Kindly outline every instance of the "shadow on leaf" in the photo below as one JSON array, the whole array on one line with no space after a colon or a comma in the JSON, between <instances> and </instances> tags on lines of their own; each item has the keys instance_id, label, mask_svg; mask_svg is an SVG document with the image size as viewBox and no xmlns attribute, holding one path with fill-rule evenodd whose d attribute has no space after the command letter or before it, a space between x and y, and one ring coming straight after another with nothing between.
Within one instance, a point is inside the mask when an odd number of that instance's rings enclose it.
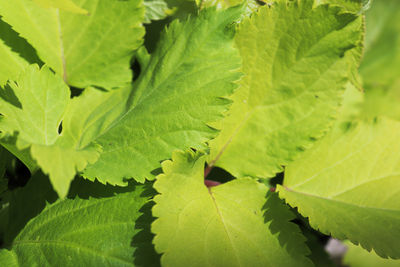
<instances>
[{"instance_id":1,"label":"shadow on leaf","mask_svg":"<svg viewBox=\"0 0 400 267\"><path fill-rule=\"evenodd\" d=\"M139 211L143 214L137 219L135 227L138 231L132 239L131 246L135 248L134 255L134 262L136 266L160 266L160 259L161 255L156 252L152 243L154 235L151 231L151 224L155 219L152 215L151 210L155 203L151 200L143 205ZM142 197L153 198L157 193L152 187L152 183L148 183L145 185L145 189L141 195Z\"/></svg>"},{"instance_id":2,"label":"shadow on leaf","mask_svg":"<svg viewBox=\"0 0 400 267\"><path fill-rule=\"evenodd\" d=\"M72 199L78 197L82 199L87 199L90 197L94 198L98 198L111 197L121 193L131 192L135 190L137 183L130 181L127 186L121 187L123 186L113 186L109 184L103 184L96 180L93 182L89 180L83 178L78 175L72 182L69 190L68 197Z\"/></svg>"},{"instance_id":3,"label":"shadow on leaf","mask_svg":"<svg viewBox=\"0 0 400 267\"><path fill-rule=\"evenodd\" d=\"M310 254L310 250L304 243L306 242L306 238L303 236L299 226L292 222L292 220L297 219L295 215L284 202L283 200L279 198L277 193L272 192L268 191L266 198L266 202L263 208L264 212L264 219L265 223L270 222L269 228L273 235L274 234L278 233L277 237L281 246L286 249L286 250L292 257L297 258Z\"/></svg>"}]
</instances>

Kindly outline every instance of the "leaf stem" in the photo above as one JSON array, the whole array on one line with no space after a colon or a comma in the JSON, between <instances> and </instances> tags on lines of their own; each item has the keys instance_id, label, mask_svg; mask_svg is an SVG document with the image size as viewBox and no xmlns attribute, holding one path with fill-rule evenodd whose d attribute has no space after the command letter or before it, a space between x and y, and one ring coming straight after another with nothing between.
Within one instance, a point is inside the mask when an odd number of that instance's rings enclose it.
<instances>
[{"instance_id":1,"label":"leaf stem","mask_svg":"<svg viewBox=\"0 0 400 267\"><path fill-rule=\"evenodd\" d=\"M206 178L209 174L211 171L213 167L212 165L207 165L207 166L204 171L204 178Z\"/></svg>"}]
</instances>

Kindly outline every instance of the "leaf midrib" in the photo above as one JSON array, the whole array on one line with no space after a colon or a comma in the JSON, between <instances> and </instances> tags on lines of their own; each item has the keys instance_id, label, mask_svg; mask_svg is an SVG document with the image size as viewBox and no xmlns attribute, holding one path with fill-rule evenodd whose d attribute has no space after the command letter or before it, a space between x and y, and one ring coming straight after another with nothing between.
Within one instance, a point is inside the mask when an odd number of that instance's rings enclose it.
<instances>
[{"instance_id":1,"label":"leaf midrib","mask_svg":"<svg viewBox=\"0 0 400 267\"><path fill-rule=\"evenodd\" d=\"M226 225L225 221L219 209L217 202L214 197L211 189L208 189L208 192L211 198L217 214L223 227L225 233L228 238L230 244L234 252L235 253L233 253L239 266L243 266L240 261L238 256L238 252L233 242L229 232Z\"/></svg>"},{"instance_id":2,"label":"leaf midrib","mask_svg":"<svg viewBox=\"0 0 400 267\"><path fill-rule=\"evenodd\" d=\"M81 59L79 63L75 65L73 71L71 71L71 73L75 73L81 66L85 64L87 59L91 57L98 49L102 44L103 40L106 39L106 38L111 31L113 31L116 26L119 25L120 21L114 21L116 22L112 24L112 26L107 29L107 32L103 33L100 39L96 42L96 46L91 49L90 53L87 53L84 58ZM118 4L118 1L114 1L114 5L112 7L108 7L111 9L116 5ZM97 10L98 3L97 1L96 8ZM127 8L123 10L125 11L129 10ZM93 13L91 16L95 17L94 16ZM92 21L88 22L91 23L91 22Z\"/></svg>"},{"instance_id":3,"label":"leaf midrib","mask_svg":"<svg viewBox=\"0 0 400 267\"><path fill-rule=\"evenodd\" d=\"M64 82L68 83L67 82L67 78L66 63L66 59L64 53L64 49L63 36L61 24L60 13L60 11L57 7L56 12L56 16L58 27L58 35L60 46L60 57L62 65L62 75Z\"/></svg>"},{"instance_id":4,"label":"leaf midrib","mask_svg":"<svg viewBox=\"0 0 400 267\"><path fill-rule=\"evenodd\" d=\"M146 74L150 71L154 70L155 66L159 65L159 61L161 63L168 54L170 50L177 42L183 38L190 40L192 35L197 32L196 27L193 27L188 36L184 37L183 33L187 27L187 23L177 22L181 28L179 38L175 38L170 44L167 48L163 48L160 56L156 53L152 56L157 58L154 64L152 59L143 71L143 76L141 76L136 84L137 85L132 92L133 95L132 98L131 108L111 124L105 132L111 129L131 113L138 106L148 98L155 92L159 92L163 86L176 72L182 65L191 61L189 60L181 60L177 66L161 81L159 81L157 85L148 90L146 85L152 84L151 82L153 78L148 79ZM216 35L215 32L218 31L220 26L224 22L220 22L215 24L212 29L208 30L208 36L204 38L204 42L196 48L196 51L201 51L205 45L209 43L209 39ZM198 23L192 21L191 20L192 24L198 27ZM220 50L227 47L224 46L220 46L219 49ZM167 36L167 33L163 33L165 34L164 39L165 40ZM161 49L160 45L157 49ZM185 43L187 47L187 40ZM184 51L188 50L186 48Z\"/></svg>"},{"instance_id":5,"label":"leaf midrib","mask_svg":"<svg viewBox=\"0 0 400 267\"><path fill-rule=\"evenodd\" d=\"M236 199L231 199L227 198L221 194L217 194L219 196L217 197L222 198L237 205L239 211L240 208L243 212L243 216L246 212L249 216L254 216L254 213L250 212L249 211L248 209L243 207L243 204L239 203ZM263 256L265 255L262 250L252 239L247 237L247 234L242 236L246 237L249 242L253 244L255 248L259 251L259 255ZM210 194L213 199L215 205L218 210L218 214L221 218L222 220L223 216L218 207L217 201L216 201L214 196L215 192L212 192L212 188L208 190ZM224 229L228 232L225 222L223 220ZM244 232L239 228L234 228L240 232ZM267 260L269 259L264 257L263 257L266 262L271 262ZM268 226L264 223L264 227L268 228ZM233 227L233 224L230 225ZM240 263L239 261L239 265L241 265ZM233 242L232 245L233 247Z\"/></svg>"},{"instance_id":6,"label":"leaf midrib","mask_svg":"<svg viewBox=\"0 0 400 267\"><path fill-rule=\"evenodd\" d=\"M65 56L68 57L68 56L71 52L75 46L81 38L86 32L88 28L91 24L94 17L93 13L94 14L95 14L98 6L98 0L94 6L94 10L88 14L90 17L89 21L87 22L85 26L80 32L74 39L70 44L66 52ZM86 0L79 4L81 5L78 6L82 7L86 4L87 0Z\"/></svg>"}]
</instances>

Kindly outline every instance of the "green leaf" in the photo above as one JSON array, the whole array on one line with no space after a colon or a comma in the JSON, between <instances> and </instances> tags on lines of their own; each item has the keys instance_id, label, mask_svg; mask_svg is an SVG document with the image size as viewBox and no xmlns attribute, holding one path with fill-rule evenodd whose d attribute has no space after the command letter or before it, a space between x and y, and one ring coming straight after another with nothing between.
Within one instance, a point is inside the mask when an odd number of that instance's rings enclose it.
<instances>
[{"instance_id":1,"label":"green leaf","mask_svg":"<svg viewBox=\"0 0 400 267\"><path fill-rule=\"evenodd\" d=\"M108 198L83 200L79 199L69 200L71 199L61 200L47 207L37 216L31 220L15 239L10 250L0 250L0 259L19 262L16 266L126 266L134 266L134 257L135 247L131 246L132 239L139 231L135 222L141 215L140 209L148 202L149 196L141 196L144 191L144 186L138 186L133 192L118 195Z\"/></svg>"},{"instance_id":2,"label":"green leaf","mask_svg":"<svg viewBox=\"0 0 400 267\"><path fill-rule=\"evenodd\" d=\"M33 176L31 177L26 185L10 192L9 204L8 221L7 227L5 232L4 243L9 246L13 240L24 227L28 221L40 213L45 207L47 203L51 203L57 201L57 195L52 188L48 178L40 172L38 172Z\"/></svg>"},{"instance_id":3,"label":"green leaf","mask_svg":"<svg viewBox=\"0 0 400 267\"><path fill-rule=\"evenodd\" d=\"M356 46L356 47L350 50L347 55L349 62L348 62L350 74L349 79L358 89L362 91L363 89L361 78L359 74L359 68L364 51L364 35L365 30L364 29L361 38L363 41L360 41ZM321 5L328 4L340 6L348 12L352 12L360 15L362 13L369 9L372 0L316 0L316 4ZM362 20L363 28L365 27L365 16L362 16Z\"/></svg>"},{"instance_id":4,"label":"green leaf","mask_svg":"<svg viewBox=\"0 0 400 267\"><path fill-rule=\"evenodd\" d=\"M374 1L371 8L366 14L366 23L365 52L362 63L360 67L360 72L362 76L366 89L377 86L390 86L394 81L399 80L400 74L400 24L398 19L400 15L400 2L396 0L388 0L386 1Z\"/></svg>"},{"instance_id":5,"label":"green leaf","mask_svg":"<svg viewBox=\"0 0 400 267\"><path fill-rule=\"evenodd\" d=\"M151 222L155 219L151 213L151 208L154 204L152 201L145 204L139 211L143 214L135 221L135 228L140 230L132 239L132 245L135 249L134 256L134 262L136 266L151 266L155 267L160 265L160 255L156 253L153 245L151 244L154 237L150 230ZM77 197L87 199L91 197L98 198L111 197L123 193L134 191L138 184L136 183L131 183L127 186L121 187L108 185L105 185L97 181L92 182L79 176L77 176L71 184L71 187L67 198L75 198ZM152 187L152 183L147 183L142 193L141 192L141 197L153 197L156 195L156 191Z\"/></svg>"},{"instance_id":6,"label":"green leaf","mask_svg":"<svg viewBox=\"0 0 400 267\"><path fill-rule=\"evenodd\" d=\"M256 1L258 0L202 0L200 1L196 1L200 9L210 7L215 7L218 9L225 9L234 6L242 4L245 8L244 11L244 15L250 16L253 13L257 11L260 6L259 2Z\"/></svg>"},{"instance_id":7,"label":"green leaf","mask_svg":"<svg viewBox=\"0 0 400 267\"><path fill-rule=\"evenodd\" d=\"M71 0L32 0L41 6L45 8L57 8L64 11L67 11L75 13L87 15L88 11L78 6Z\"/></svg>"},{"instance_id":8,"label":"green leaf","mask_svg":"<svg viewBox=\"0 0 400 267\"><path fill-rule=\"evenodd\" d=\"M93 145L86 147L83 149L76 149L73 143L69 143L63 144L64 139L60 138L60 142L50 146L38 145L33 145L31 148L31 153L44 173L48 174L55 190L61 198L65 197L67 195L70 183L73 179L76 173L84 170L89 163L93 163L98 159L99 155L100 147Z\"/></svg>"},{"instance_id":9,"label":"green leaf","mask_svg":"<svg viewBox=\"0 0 400 267\"><path fill-rule=\"evenodd\" d=\"M135 84L135 90L125 106L129 106L129 111L113 124L107 132L95 140L104 148L99 160L94 164L89 166L84 173L85 177L92 179L97 178L100 182L121 185L126 184L124 178L133 178L138 181L154 178L150 172L159 167L159 162L169 158L173 150L189 148L206 149L205 142L216 136L217 131L208 126L208 123L220 119L222 112L226 110L230 101L224 98L231 93L237 86L234 82L239 79L240 58L233 46L233 29L229 27L232 22L240 16L240 8L234 8L219 12L213 9L201 11L198 17L192 17L182 23L178 21L173 22L163 35L157 49L152 55L142 75Z\"/></svg>"},{"instance_id":10,"label":"green leaf","mask_svg":"<svg viewBox=\"0 0 400 267\"><path fill-rule=\"evenodd\" d=\"M11 267L15 267L19 266L17 257L16 256L12 251L9 251L5 249L1 249L0 252L0 261L4 266Z\"/></svg>"},{"instance_id":11,"label":"green leaf","mask_svg":"<svg viewBox=\"0 0 400 267\"><path fill-rule=\"evenodd\" d=\"M0 179L0 195L7 190L7 184L8 184L6 179L4 178L3 174L1 174ZM3 167L2 165L1 168Z\"/></svg>"},{"instance_id":12,"label":"green leaf","mask_svg":"<svg viewBox=\"0 0 400 267\"><path fill-rule=\"evenodd\" d=\"M172 12L168 7L167 1L163 0L145 0L144 3L145 8L145 12L144 23L151 23L152 20L160 20L165 18L169 15L167 14Z\"/></svg>"},{"instance_id":13,"label":"green leaf","mask_svg":"<svg viewBox=\"0 0 400 267\"><path fill-rule=\"evenodd\" d=\"M0 59L1 57L0 64L0 86L4 85L9 79L16 79L21 71L23 71L28 64L27 63L27 62L16 53L11 50L11 48L4 44L4 43L0 38Z\"/></svg>"},{"instance_id":14,"label":"green leaf","mask_svg":"<svg viewBox=\"0 0 400 267\"><path fill-rule=\"evenodd\" d=\"M24 141L27 143L49 145L54 144L59 136L58 128L68 103L70 94L69 89L61 79L55 75L46 67L40 70L36 65L32 65L21 75L17 82L11 82L2 88L0 106L2 116L1 121L1 129L2 133L11 135L15 132L19 133L20 147L25 147Z\"/></svg>"},{"instance_id":15,"label":"green leaf","mask_svg":"<svg viewBox=\"0 0 400 267\"><path fill-rule=\"evenodd\" d=\"M106 132L110 127L116 121L128 111L130 98L133 92L131 86L129 86L116 90L112 90L108 92L101 91L93 88L88 88L78 97L73 98L70 102L63 123L63 135L70 140L75 140L79 148L83 148L89 145L94 140Z\"/></svg>"},{"instance_id":16,"label":"green leaf","mask_svg":"<svg viewBox=\"0 0 400 267\"><path fill-rule=\"evenodd\" d=\"M0 139L0 144L12 154L20 160L29 170L31 174L34 174L39 168L39 167L36 162L32 157L29 147L24 149L19 149L16 144L17 140L17 134L12 135L14 136L7 136ZM0 123L1 125L1 121L0 119Z\"/></svg>"},{"instance_id":17,"label":"green leaf","mask_svg":"<svg viewBox=\"0 0 400 267\"><path fill-rule=\"evenodd\" d=\"M8 201L4 199L4 194L1 195L0 208L0 242L3 244L7 226L8 222L8 212L9 210ZM0 260L0 262L4 262L2 261ZM1 250L0 253L1 255Z\"/></svg>"},{"instance_id":18,"label":"green leaf","mask_svg":"<svg viewBox=\"0 0 400 267\"><path fill-rule=\"evenodd\" d=\"M398 154L400 147L400 123L384 118L379 118L376 122L356 120L352 122L348 120L349 116L354 110L351 106L355 105L360 97L360 93L353 88L350 94L354 101L348 101L342 112L342 116L335 125L330 133L316 144L313 149L306 151L300 159L287 166L283 185L278 188L280 196L284 198L292 207L298 207L299 212L304 216L309 218L311 226L325 234L329 234L338 239L348 239L355 243L359 243L368 250L374 249L378 255L385 257L400 258L400 248L397 243L400 238L400 196L399 192L400 184L400 162Z\"/></svg>"},{"instance_id":19,"label":"green leaf","mask_svg":"<svg viewBox=\"0 0 400 267\"><path fill-rule=\"evenodd\" d=\"M130 86L120 89L107 92L102 91L92 88L88 88L78 97L73 98L70 102L66 111L66 115L63 119L63 127L62 136L55 145L50 147L46 146L37 147L32 153L42 156L41 165L43 170L58 177L57 182L64 192L60 195L65 195L68 189L69 182L73 179L76 171L81 171L86 168L87 163L93 163L98 159L101 147L95 143L93 141L107 131L115 121L117 121L127 112L132 91Z\"/></svg>"},{"instance_id":20,"label":"green leaf","mask_svg":"<svg viewBox=\"0 0 400 267\"><path fill-rule=\"evenodd\" d=\"M400 2L390 0L385 2L379 1L375 1L372 6L371 10L366 13L366 37L365 54L361 65L360 70L364 83L366 94L361 115L369 119L378 116L387 116L394 119L400 120L400 36L400 24L397 19L400 15Z\"/></svg>"},{"instance_id":21,"label":"green leaf","mask_svg":"<svg viewBox=\"0 0 400 267\"><path fill-rule=\"evenodd\" d=\"M69 85L82 88L92 85L107 88L119 87L131 82L132 78L130 67L130 61L135 49L141 45L144 30L141 24L144 13L144 9L140 0L121 1L117 0L107 1L99 1L95 0L81 1L79 6L88 11L88 15L76 14L52 8L43 8L30 0L18 0L12 1L0 0L0 14L3 18L9 24L36 49L40 58L57 73L61 75Z\"/></svg>"},{"instance_id":22,"label":"green leaf","mask_svg":"<svg viewBox=\"0 0 400 267\"><path fill-rule=\"evenodd\" d=\"M313 262L315 266L320 267L318 266L329 267L337 267L326 251L325 251L323 242L321 242L320 237L315 232L307 231L306 232L302 231L307 239L307 241L306 245L310 248L311 252L311 254L309 257Z\"/></svg>"},{"instance_id":23,"label":"green leaf","mask_svg":"<svg viewBox=\"0 0 400 267\"><path fill-rule=\"evenodd\" d=\"M368 119L372 119L380 116L384 116L388 117L392 119L400 120L400 79L399 79L390 85L384 86L376 86L368 89L365 94L365 100L362 105L362 109L360 113L361 117Z\"/></svg>"},{"instance_id":24,"label":"green leaf","mask_svg":"<svg viewBox=\"0 0 400 267\"><path fill-rule=\"evenodd\" d=\"M6 169L6 165L9 153L4 148L0 146L0 195L3 191L3 182L2 184L3 179Z\"/></svg>"},{"instance_id":25,"label":"green leaf","mask_svg":"<svg viewBox=\"0 0 400 267\"><path fill-rule=\"evenodd\" d=\"M1 19L0 20L0 37L5 44L10 47L12 51L16 53L21 57L30 64L38 64L39 66L43 65L43 64L38 57L36 52L34 48L23 38L16 32L12 28L12 27ZM14 79L18 77L10 77L10 79Z\"/></svg>"},{"instance_id":26,"label":"green leaf","mask_svg":"<svg viewBox=\"0 0 400 267\"><path fill-rule=\"evenodd\" d=\"M172 157L172 161L163 161L162 166L164 173L158 176L154 188L161 194L153 198L156 204L153 209L153 215L158 218L152 225L152 230L156 235L153 242L157 251L163 253L160 263L164 266L270 266L278 263L282 266L308 266L312 264L303 253L308 251L304 244L304 239L295 225L289 222L293 216L281 202L278 198L271 198L267 187L251 179L234 180L222 185L210 188L205 187L203 177L205 157L198 158L200 154L175 152ZM281 246L280 241L281 236L286 239L289 235L294 245L286 244ZM271 200L265 213L268 218L264 219L264 204Z\"/></svg>"},{"instance_id":27,"label":"green leaf","mask_svg":"<svg viewBox=\"0 0 400 267\"><path fill-rule=\"evenodd\" d=\"M0 86L5 85L8 80L16 80L21 72L23 72L28 65L28 63L41 63L34 50L24 39L18 36L18 33L12 30L11 26L6 23L0 19L0 58L2 59L0 62Z\"/></svg>"},{"instance_id":28,"label":"green leaf","mask_svg":"<svg viewBox=\"0 0 400 267\"><path fill-rule=\"evenodd\" d=\"M173 14L173 18L180 19L180 20L185 19L189 16L197 15L199 11L198 7L196 4L197 1L189 0L181 1L183 0L166 0L169 6L173 9L174 13Z\"/></svg>"},{"instance_id":29,"label":"green leaf","mask_svg":"<svg viewBox=\"0 0 400 267\"><path fill-rule=\"evenodd\" d=\"M340 6L344 8L348 11L355 12L362 12L369 9L372 0L316 0L317 5L318 4L331 4Z\"/></svg>"},{"instance_id":30,"label":"green leaf","mask_svg":"<svg viewBox=\"0 0 400 267\"><path fill-rule=\"evenodd\" d=\"M373 251L369 252L361 247L354 245L349 242L345 242L346 246L348 246L348 250L343 260L344 264L353 267L396 267L400 266L400 260L385 259L378 256Z\"/></svg>"},{"instance_id":31,"label":"green leaf","mask_svg":"<svg viewBox=\"0 0 400 267\"><path fill-rule=\"evenodd\" d=\"M196 1L200 8L204 8L216 6L214 7L219 8L226 8L237 5L241 4L244 1L240 0L226 0L228 1L220 0L203 0L201 1Z\"/></svg>"},{"instance_id":32,"label":"green leaf","mask_svg":"<svg viewBox=\"0 0 400 267\"><path fill-rule=\"evenodd\" d=\"M0 130L3 135L12 135L18 133L15 147L10 145L12 152L23 159L27 157L24 149L29 147L32 158L36 160L43 172L49 175L54 188L61 197L66 196L70 182L75 175L76 171L82 171L88 163L92 163L97 160L99 153L99 146L87 142L83 146L82 142L85 131L85 122L92 123L97 117L88 120L88 116L93 115L89 112L77 114L89 107L75 108L74 101L69 100L70 92L68 87L59 76L54 74L46 67L40 69L35 65L30 65L16 82L11 82L1 90L0 107ZM61 134L58 133L61 120L63 120L63 130ZM91 109L96 109L96 102L93 98ZM21 150L20 154L15 148ZM67 109L71 101L71 107ZM30 162L29 157L26 161Z\"/></svg>"},{"instance_id":33,"label":"green leaf","mask_svg":"<svg viewBox=\"0 0 400 267\"><path fill-rule=\"evenodd\" d=\"M364 42L360 42L356 47L347 52L352 55L348 55L350 62L348 63L350 67L350 71L351 73L349 78L354 85L360 90L362 90L362 82L359 73L359 68L360 64L364 51ZM335 5L339 6L346 10L346 12L352 12L358 14L360 14L369 8L371 0L316 0L316 5L322 5L326 4ZM363 28L365 25L365 16L362 17L363 23ZM361 38L364 39L364 33Z\"/></svg>"},{"instance_id":34,"label":"green leaf","mask_svg":"<svg viewBox=\"0 0 400 267\"><path fill-rule=\"evenodd\" d=\"M68 193L68 197L73 199L77 197L87 199L91 197L98 198L111 197L117 194L129 192L133 191L137 183L131 183L127 186L122 187L116 186L112 186L108 184L103 184L97 181L92 182L80 176L76 176L71 185L70 189ZM152 194L155 195L155 192Z\"/></svg>"},{"instance_id":35,"label":"green leaf","mask_svg":"<svg viewBox=\"0 0 400 267\"><path fill-rule=\"evenodd\" d=\"M243 71L245 75L240 84L241 86L232 97L234 103L227 117L221 123L212 125L222 130L219 136L210 142L211 154L208 160L209 164L223 168L236 177L246 177L265 178L272 177L301 152L308 147L328 129L338 108L343 90L349 75L349 63L352 56L349 49L358 46L362 37L361 20L352 14L344 13L342 9L325 5L312 8L313 1L281 1L271 7L267 6L261 7L258 13L249 19L245 19L239 27L236 42L243 60Z\"/></svg>"}]
</instances>

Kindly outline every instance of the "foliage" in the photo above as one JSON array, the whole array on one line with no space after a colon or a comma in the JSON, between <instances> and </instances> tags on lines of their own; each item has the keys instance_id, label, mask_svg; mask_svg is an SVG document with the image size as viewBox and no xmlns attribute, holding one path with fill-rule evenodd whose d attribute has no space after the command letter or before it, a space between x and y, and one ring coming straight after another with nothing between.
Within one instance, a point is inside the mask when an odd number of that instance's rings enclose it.
<instances>
[{"instance_id":1,"label":"foliage","mask_svg":"<svg viewBox=\"0 0 400 267\"><path fill-rule=\"evenodd\" d=\"M400 150L398 141L400 137L400 123L384 118L374 122L359 121L349 125L344 126L340 116L331 132L316 144L312 150L306 151L300 159L292 163L286 168L285 179L283 186L279 188L280 195L286 199L291 205L299 207L299 212L310 219L310 223L314 228L338 238L351 240L370 250L372 248L383 257L399 255L400 251L397 245L400 234L400 229L396 226L400 224L400 198L399 189L396 185L399 178L400 168L400 162L396 152ZM348 98L352 94L362 94L350 86L349 89L355 92L349 92ZM358 222L357 218L364 218Z\"/></svg>"},{"instance_id":2,"label":"foliage","mask_svg":"<svg viewBox=\"0 0 400 267\"><path fill-rule=\"evenodd\" d=\"M189 265L194 266L205 266L209 262L217 266L242 266L248 264L252 266L265 266L279 262L285 266L308 266L311 262L303 256L309 251L304 244L304 238L290 221L291 217L285 218L286 207L280 202L274 201L274 196L267 194L269 188L249 178L234 180L222 185L207 189L204 185L203 170L205 159L194 153L178 153L172 154L172 161L163 161L162 168L164 173L158 176L154 187L160 194L154 198L156 204L153 210L153 215L159 218L152 224L152 230L156 235L154 241L156 250L163 253L161 260L162 265L169 266ZM286 251L281 249L280 242L296 242L295 251ZM275 224L281 225L279 237L275 234ZM277 213L266 224L264 214L269 217L271 213ZM292 240L285 240L290 232Z\"/></svg>"},{"instance_id":3,"label":"foliage","mask_svg":"<svg viewBox=\"0 0 400 267\"><path fill-rule=\"evenodd\" d=\"M373 252L369 252L363 249L359 246L354 245L347 241L348 251L344 259L344 263L354 267L373 267L377 266L388 267L394 267L399 266L398 260L389 259L385 259L378 256Z\"/></svg>"},{"instance_id":4,"label":"foliage","mask_svg":"<svg viewBox=\"0 0 400 267\"><path fill-rule=\"evenodd\" d=\"M400 3L396 0L264 0L0 0L0 186L0 266L336 266L323 250L324 240L329 236L346 241L348 249L343 262L351 266L398 266L400 262L400 157L400 38Z\"/></svg>"}]
</instances>

